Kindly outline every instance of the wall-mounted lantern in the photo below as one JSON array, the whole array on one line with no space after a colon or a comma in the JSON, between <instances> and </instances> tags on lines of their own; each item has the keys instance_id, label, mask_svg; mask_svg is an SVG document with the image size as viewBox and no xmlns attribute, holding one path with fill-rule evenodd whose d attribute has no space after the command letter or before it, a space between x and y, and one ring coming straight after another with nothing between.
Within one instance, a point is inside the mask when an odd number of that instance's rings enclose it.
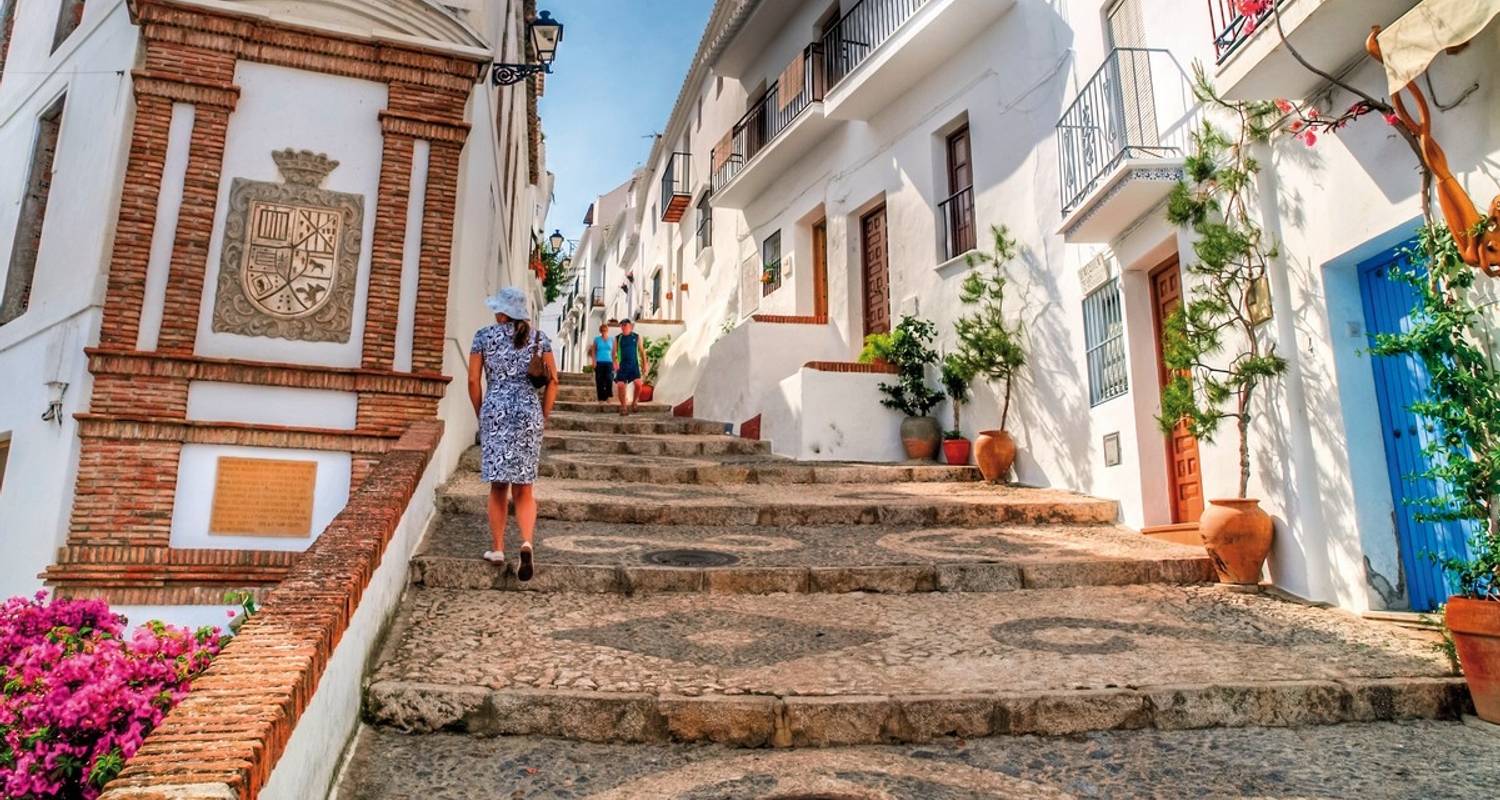
<instances>
[{"instance_id":1,"label":"wall-mounted lantern","mask_svg":"<svg viewBox=\"0 0 1500 800\"><path fill-rule=\"evenodd\" d=\"M513 85L533 75L540 74L550 74L552 65L563 34L563 25L551 17L551 12L543 10L528 25L531 48L535 55L537 63L512 64L508 63L496 63L492 65L491 79L494 86Z\"/></svg>"}]
</instances>

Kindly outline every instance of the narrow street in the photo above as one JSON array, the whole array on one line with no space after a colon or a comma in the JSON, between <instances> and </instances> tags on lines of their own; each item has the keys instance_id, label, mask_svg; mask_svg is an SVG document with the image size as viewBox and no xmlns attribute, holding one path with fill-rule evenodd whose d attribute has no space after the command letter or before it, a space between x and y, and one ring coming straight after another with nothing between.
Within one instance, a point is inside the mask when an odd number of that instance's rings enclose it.
<instances>
[{"instance_id":1,"label":"narrow street","mask_svg":"<svg viewBox=\"0 0 1500 800\"><path fill-rule=\"evenodd\" d=\"M543 460L537 577L526 585L483 561L485 489L467 464L440 493L440 519L412 563L413 584L365 686L365 727L341 785L341 798L476 797L732 797L1257 796L1477 797L1500 777L1493 734L1457 721L1466 695L1429 638L1336 611L1219 587L1203 552L1116 528L1113 504L1063 492L988 486L969 468L802 464L771 456L758 443L725 436L715 424L675 418L656 407L624 421L592 401L582 376L568 375Z\"/></svg>"}]
</instances>

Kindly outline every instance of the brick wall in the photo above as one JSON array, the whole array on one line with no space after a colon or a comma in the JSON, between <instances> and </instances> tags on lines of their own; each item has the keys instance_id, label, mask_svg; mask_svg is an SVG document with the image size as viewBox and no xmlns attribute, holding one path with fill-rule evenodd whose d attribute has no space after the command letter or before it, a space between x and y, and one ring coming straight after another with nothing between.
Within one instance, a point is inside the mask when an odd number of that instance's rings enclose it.
<instances>
[{"instance_id":1,"label":"brick wall","mask_svg":"<svg viewBox=\"0 0 1500 800\"><path fill-rule=\"evenodd\" d=\"M262 610L249 619L187 695L147 739L116 780L107 786L101 800L191 800L195 798L253 798L267 781L304 710L311 701L325 669L362 598L441 437L440 421L415 422L373 469L343 511L265 599Z\"/></svg>"},{"instance_id":2,"label":"brick wall","mask_svg":"<svg viewBox=\"0 0 1500 800\"><path fill-rule=\"evenodd\" d=\"M442 371L453 225L462 148L467 140L466 102L486 62L281 26L276 21L167 0L133 0L129 7L142 36L141 67L132 74L136 108L108 276L99 347L89 351L94 386L88 412L80 415L81 453L69 539L43 577L62 594L162 604L216 602L228 587L264 588L285 575L291 560L276 551L234 551L234 558L208 558L169 547L179 455L185 443L338 451L353 456L351 485L363 486L377 461L413 421L434 418L448 380ZM209 271L207 249L217 215L226 135L241 90L232 82L241 59L386 83L389 101L380 117L385 139L371 253L372 259L361 368L349 369L204 357L195 353L199 315ZM353 431L186 420L186 397L192 380L352 392L358 395L357 425ZM174 102L195 106L181 206L173 241L160 335L154 351L137 351L146 275ZM430 142L430 160L417 286L412 367L408 373L393 370L413 145L420 140Z\"/></svg>"}]
</instances>

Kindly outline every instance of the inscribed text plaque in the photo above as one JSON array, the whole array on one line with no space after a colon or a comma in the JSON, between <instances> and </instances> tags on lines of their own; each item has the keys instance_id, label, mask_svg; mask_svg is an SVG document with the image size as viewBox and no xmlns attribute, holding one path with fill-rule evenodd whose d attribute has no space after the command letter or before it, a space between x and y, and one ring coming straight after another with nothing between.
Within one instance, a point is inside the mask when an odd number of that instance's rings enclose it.
<instances>
[{"instance_id":1,"label":"inscribed text plaque","mask_svg":"<svg viewBox=\"0 0 1500 800\"><path fill-rule=\"evenodd\" d=\"M250 535L304 537L310 535L316 484L317 461L306 461L242 458L225 456L219 458L209 531L212 535Z\"/></svg>"}]
</instances>

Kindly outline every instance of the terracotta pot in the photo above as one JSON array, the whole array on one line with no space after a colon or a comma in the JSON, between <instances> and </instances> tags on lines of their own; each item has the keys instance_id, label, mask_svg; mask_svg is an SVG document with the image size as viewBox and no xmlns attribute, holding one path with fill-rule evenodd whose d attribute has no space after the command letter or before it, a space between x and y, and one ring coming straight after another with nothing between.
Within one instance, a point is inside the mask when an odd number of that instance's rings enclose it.
<instances>
[{"instance_id":1,"label":"terracotta pot","mask_svg":"<svg viewBox=\"0 0 1500 800\"><path fill-rule=\"evenodd\" d=\"M1016 443L1007 430L989 430L980 433L974 443L975 459L985 480L994 483L1008 478L1015 460L1017 449Z\"/></svg>"},{"instance_id":2,"label":"terracotta pot","mask_svg":"<svg viewBox=\"0 0 1500 800\"><path fill-rule=\"evenodd\" d=\"M1452 634L1463 671L1478 716L1488 722L1500 724L1500 602L1456 596L1448 600L1445 610L1445 621Z\"/></svg>"},{"instance_id":3,"label":"terracotta pot","mask_svg":"<svg viewBox=\"0 0 1500 800\"><path fill-rule=\"evenodd\" d=\"M637 401L642 402L651 402L654 396L654 388L652 385L643 383L639 389Z\"/></svg>"},{"instance_id":4,"label":"terracotta pot","mask_svg":"<svg viewBox=\"0 0 1500 800\"><path fill-rule=\"evenodd\" d=\"M946 439L942 443L945 463L952 465L968 465L971 446L969 440L962 438Z\"/></svg>"},{"instance_id":5,"label":"terracotta pot","mask_svg":"<svg viewBox=\"0 0 1500 800\"><path fill-rule=\"evenodd\" d=\"M1228 584L1253 585L1260 583L1261 571L1272 545L1275 524L1271 517L1259 507L1257 499L1211 499L1199 521L1199 532L1221 582Z\"/></svg>"},{"instance_id":6,"label":"terracotta pot","mask_svg":"<svg viewBox=\"0 0 1500 800\"><path fill-rule=\"evenodd\" d=\"M901 422L900 435L907 458L917 460L932 460L935 456L941 437L942 430L938 421L931 417L907 417Z\"/></svg>"}]
</instances>

